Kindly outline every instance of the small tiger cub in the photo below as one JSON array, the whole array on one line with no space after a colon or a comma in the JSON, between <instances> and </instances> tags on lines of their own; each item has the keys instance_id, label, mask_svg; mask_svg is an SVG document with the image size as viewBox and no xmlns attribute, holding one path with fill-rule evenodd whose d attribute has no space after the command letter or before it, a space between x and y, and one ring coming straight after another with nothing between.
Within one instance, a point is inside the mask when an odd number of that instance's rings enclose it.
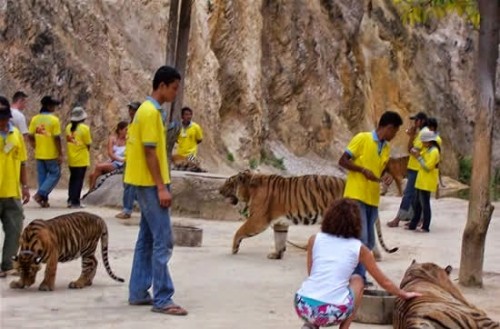
<instances>
[{"instance_id":1,"label":"small tiger cub","mask_svg":"<svg viewBox=\"0 0 500 329\"><path fill-rule=\"evenodd\" d=\"M124 282L124 279L117 277L111 270L108 260L108 230L103 218L87 212L74 212L46 220L37 219L28 224L23 230L20 240L20 250L18 255L12 257L14 261L14 268L19 271L20 279L9 284L11 289L21 289L33 285L42 262L46 264L44 279L38 289L42 291L53 291L58 262L66 262L82 257L82 272L78 279L69 283L69 289L80 289L92 285L92 281L96 273L98 263L95 254L99 240L101 240L101 252L105 268L110 277L119 282Z\"/></svg>"}]
</instances>

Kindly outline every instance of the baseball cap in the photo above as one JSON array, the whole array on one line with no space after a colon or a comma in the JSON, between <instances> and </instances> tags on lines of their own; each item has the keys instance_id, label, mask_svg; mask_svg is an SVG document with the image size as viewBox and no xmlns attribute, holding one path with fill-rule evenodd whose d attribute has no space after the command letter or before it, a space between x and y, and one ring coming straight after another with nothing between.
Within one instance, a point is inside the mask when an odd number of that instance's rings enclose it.
<instances>
[{"instance_id":1,"label":"baseball cap","mask_svg":"<svg viewBox=\"0 0 500 329\"><path fill-rule=\"evenodd\" d=\"M418 112L418 113L412 116L410 116L410 119L413 120L427 120L427 115L423 112Z\"/></svg>"},{"instance_id":2,"label":"baseball cap","mask_svg":"<svg viewBox=\"0 0 500 329\"><path fill-rule=\"evenodd\" d=\"M8 119L12 117L10 108L10 104L6 98L2 96L0 96L0 119Z\"/></svg>"},{"instance_id":3,"label":"baseball cap","mask_svg":"<svg viewBox=\"0 0 500 329\"><path fill-rule=\"evenodd\" d=\"M137 111L141 104L138 102L132 101L127 104L128 107L135 111Z\"/></svg>"},{"instance_id":4,"label":"baseball cap","mask_svg":"<svg viewBox=\"0 0 500 329\"><path fill-rule=\"evenodd\" d=\"M60 105L61 103L60 101L53 98L51 97L53 96L46 95L48 96L44 96L41 100L41 105L44 106Z\"/></svg>"}]
</instances>

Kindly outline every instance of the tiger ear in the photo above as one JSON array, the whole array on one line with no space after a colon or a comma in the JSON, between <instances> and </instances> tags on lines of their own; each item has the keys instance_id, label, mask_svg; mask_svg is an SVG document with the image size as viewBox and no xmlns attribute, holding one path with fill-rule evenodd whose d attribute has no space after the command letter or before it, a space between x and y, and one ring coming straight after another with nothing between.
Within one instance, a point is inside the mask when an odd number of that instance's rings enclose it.
<instances>
[{"instance_id":1,"label":"tiger ear","mask_svg":"<svg viewBox=\"0 0 500 329\"><path fill-rule=\"evenodd\" d=\"M451 273L453 269L451 265L447 265L449 266L446 266L445 271L449 276L450 274Z\"/></svg>"},{"instance_id":2,"label":"tiger ear","mask_svg":"<svg viewBox=\"0 0 500 329\"><path fill-rule=\"evenodd\" d=\"M38 256L40 257L36 257L35 260L35 264L38 264L36 265L40 264L41 260L42 262L42 257Z\"/></svg>"},{"instance_id":3,"label":"tiger ear","mask_svg":"<svg viewBox=\"0 0 500 329\"><path fill-rule=\"evenodd\" d=\"M11 259L14 261L17 261L18 259L17 255L13 255L12 257L11 255Z\"/></svg>"}]
</instances>

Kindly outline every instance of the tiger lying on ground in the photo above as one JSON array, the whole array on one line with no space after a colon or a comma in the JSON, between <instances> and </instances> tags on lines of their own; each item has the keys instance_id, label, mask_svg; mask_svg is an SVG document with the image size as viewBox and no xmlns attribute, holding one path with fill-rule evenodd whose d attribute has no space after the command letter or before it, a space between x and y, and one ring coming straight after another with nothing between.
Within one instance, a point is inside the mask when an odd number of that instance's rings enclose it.
<instances>
[{"instance_id":1,"label":"tiger lying on ground","mask_svg":"<svg viewBox=\"0 0 500 329\"><path fill-rule=\"evenodd\" d=\"M398 329L435 328L444 329L487 329L500 328L499 323L492 320L484 312L468 302L457 287L452 283L449 276L452 269L450 265L444 269L432 263L418 263L414 260L406 272L399 287L407 291L415 291L423 294L423 296L408 300L396 299L395 309L393 315L393 328Z\"/></svg>"},{"instance_id":2,"label":"tiger lying on ground","mask_svg":"<svg viewBox=\"0 0 500 329\"><path fill-rule=\"evenodd\" d=\"M46 263L45 276L39 287L40 291L53 291L58 262L66 262L82 257L82 272L78 279L69 283L69 288L78 289L92 285L92 281L96 273L98 261L95 256L97 245L101 239L101 252L105 269L111 278L120 282L125 282L122 278L117 277L111 270L108 260L108 232L107 227L103 219L93 214L85 212L76 212L58 216L49 220L34 220L24 228L20 240L20 250L18 256L13 256L14 268L19 271L20 279L9 284L12 289L20 289L34 285L37 273L41 267L40 263Z\"/></svg>"},{"instance_id":3,"label":"tiger lying on ground","mask_svg":"<svg viewBox=\"0 0 500 329\"><path fill-rule=\"evenodd\" d=\"M275 252L267 256L272 259L281 259L286 248L286 237L288 230L288 223L275 221L280 217L284 216L295 224L302 224L307 225L321 222L321 215L333 201L342 197L345 185L345 179L332 176L309 175L290 177L284 177L277 175L252 174L248 169L228 178L218 191L234 205L241 201L246 203L248 207L248 218L235 234L233 242L232 253L237 253L242 240L259 234L273 224L275 243ZM376 229L380 243L387 252L392 253L399 249L388 249L383 240L379 220L376 220Z\"/></svg>"}]
</instances>

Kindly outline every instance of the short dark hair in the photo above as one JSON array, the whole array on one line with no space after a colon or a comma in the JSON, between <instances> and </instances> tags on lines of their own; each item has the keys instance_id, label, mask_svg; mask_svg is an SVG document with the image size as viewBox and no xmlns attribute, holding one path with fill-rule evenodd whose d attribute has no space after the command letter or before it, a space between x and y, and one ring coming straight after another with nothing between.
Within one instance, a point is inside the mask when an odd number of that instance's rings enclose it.
<instances>
[{"instance_id":1,"label":"short dark hair","mask_svg":"<svg viewBox=\"0 0 500 329\"><path fill-rule=\"evenodd\" d=\"M115 131L116 134L118 134L120 130L121 130L127 127L128 126L128 122L126 121L120 121L117 125Z\"/></svg>"},{"instance_id":2,"label":"short dark hair","mask_svg":"<svg viewBox=\"0 0 500 329\"><path fill-rule=\"evenodd\" d=\"M29 96L22 91L18 91L14 93L12 100L13 103L15 103L20 100L23 99L27 98Z\"/></svg>"},{"instance_id":3,"label":"short dark hair","mask_svg":"<svg viewBox=\"0 0 500 329\"><path fill-rule=\"evenodd\" d=\"M385 127L389 125L391 125L395 127L400 127L403 123L401 116L397 113L393 111L388 111L384 112L379 121L378 127Z\"/></svg>"},{"instance_id":4,"label":"short dark hair","mask_svg":"<svg viewBox=\"0 0 500 329\"><path fill-rule=\"evenodd\" d=\"M191 112L189 113L193 114L193 112L191 108L187 107L183 107L181 110L181 116L184 115L185 112Z\"/></svg>"},{"instance_id":5,"label":"short dark hair","mask_svg":"<svg viewBox=\"0 0 500 329\"><path fill-rule=\"evenodd\" d=\"M429 128L433 128L437 130L438 126L438 123L436 118L432 117L430 117L429 119L428 117L426 124L427 122L427 127Z\"/></svg>"},{"instance_id":6,"label":"short dark hair","mask_svg":"<svg viewBox=\"0 0 500 329\"><path fill-rule=\"evenodd\" d=\"M153 81L153 90L156 90L162 82L166 85L168 85L176 81L177 80L181 80L181 76L179 72L174 68L169 66L161 66L156 72Z\"/></svg>"},{"instance_id":7,"label":"short dark hair","mask_svg":"<svg viewBox=\"0 0 500 329\"><path fill-rule=\"evenodd\" d=\"M344 198L334 201L324 214L321 226L321 232L346 238L354 238L359 239L361 236L361 218L359 206L354 200Z\"/></svg>"}]
</instances>

